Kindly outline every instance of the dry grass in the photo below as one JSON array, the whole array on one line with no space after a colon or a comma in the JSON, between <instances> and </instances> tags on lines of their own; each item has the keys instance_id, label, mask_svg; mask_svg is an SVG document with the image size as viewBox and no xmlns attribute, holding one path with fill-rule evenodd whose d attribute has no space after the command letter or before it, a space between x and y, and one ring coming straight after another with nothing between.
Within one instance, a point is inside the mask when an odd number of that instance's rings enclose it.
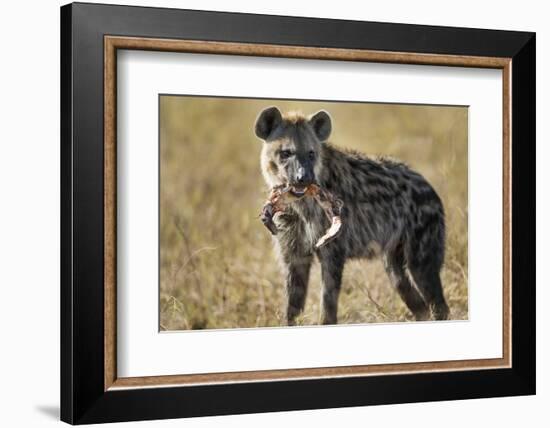
<instances>
[{"instance_id":1,"label":"dry grass","mask_svg":"<svg viewBox=\"0 0 550 428\"><path fill-rule=\"evenodd\" d=\"M468 319L467 279L468 265L467 108L456 107L412 106L376 104L302 102L163 96L161 102L160 276L161 330L279 326L284 324L285 292L270 235L258 219L258 214L267 193L259 168L260 141L252 133L254 120L261 109L269 105L311 113L323 108L329 111L333 118L332 142L339 146L357 149L370 154L390 155L406 162L425 176L441 196L446 210L448 230L446 260L441 276L453 319ZM379 261L352 261L346 265L339 309L339 323L361 323L407 321L413 319L390 285ZM314 263L306 307L299 320L300 324L316 324L318 320L320 293L319 265Z\"/></svg>"}]
</instances>

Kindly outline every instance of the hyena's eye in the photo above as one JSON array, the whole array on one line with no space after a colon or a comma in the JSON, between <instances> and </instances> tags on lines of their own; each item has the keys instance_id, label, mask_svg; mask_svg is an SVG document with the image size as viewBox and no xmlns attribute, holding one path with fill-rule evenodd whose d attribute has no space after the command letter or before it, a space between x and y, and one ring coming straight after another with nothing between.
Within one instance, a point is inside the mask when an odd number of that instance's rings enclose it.
<instances>
[{"instance_id":1,"label":"hyena's eye","mask_svg":"<svg viewBox=\"0 0 550 428\"><path fill-rule=\"evenodd\" d=\"M287 159L292 156L292 152L289 150L281 150L280 152L280 156L282 160Z\"/></svg>"},{"instance_id":2,"label":"hyena's eye","mask_svg":"<svg viewBox=\"0 0 550 428\"><path fill-rule=\"evenodd\" d=\"M315 151L311 150L312 151L309 151L308 155L310 160L314 160L316 155Z\"/></svg>"}]
</instances>

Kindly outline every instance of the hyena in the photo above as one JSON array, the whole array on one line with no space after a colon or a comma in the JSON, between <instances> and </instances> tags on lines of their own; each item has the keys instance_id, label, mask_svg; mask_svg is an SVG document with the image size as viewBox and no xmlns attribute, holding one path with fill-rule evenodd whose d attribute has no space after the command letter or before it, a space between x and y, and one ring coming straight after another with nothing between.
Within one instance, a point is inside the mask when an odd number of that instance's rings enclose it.
<instances>
[{"instance_id":1,"label":"hyena","mask_svg":"<svg viewBox=\"0 0 550 428\"><path fill-rule=\"evenodd\" d=\"M389 279L406 305L418 321L432 317L437 320L447 319L449 311L443 292L440 273L444 259L445 235L445 218L442 202L432 186L421 175L402 163L385 158L372 158L355 151L340 149L327 142L332 129L331 117L323 110L308 117L292 112L283 115L275 106L260 112L255 125L255 134L264 141L261 156L262 173L268 186L290 185L297 189L306 189L308 185L316 183L343 201L342 228L336 238L321 248L315 248L315 243L329 225L329 219L312 198L301 198L275 219L279 231L276 236L277 247L286 280L288 325L293 325L304 307L311 265L314 257L318 258L321 267L322 289L320 323L325 324L337 324L337 310L344 266L347 259L382 257Z\"/></svg>"}]
</instances>

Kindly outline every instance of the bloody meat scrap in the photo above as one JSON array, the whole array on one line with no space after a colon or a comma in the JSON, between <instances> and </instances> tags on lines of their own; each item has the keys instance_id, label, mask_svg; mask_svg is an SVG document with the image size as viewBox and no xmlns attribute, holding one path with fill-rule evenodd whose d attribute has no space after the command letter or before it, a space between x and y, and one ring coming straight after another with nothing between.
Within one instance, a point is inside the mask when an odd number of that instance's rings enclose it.
<instances>
[{"instance_id":1,"label":"bloody meat scrap","mask_svg":"<svg viewBox=\"0 0 550 428\"><path fill-rule=\"evenodd\" d=\"M316 242L316 248L319 248L334 238L338 233L341 227L341 213L343 205L342 201L316 184L312 184L300 191L292 186L286 185L277 186L273 188L269 197L261 212L261 219L263 223L270 231L273 235L277 235L277 228L273 220L276 214L284 212L291 204L305 197L313 197L322 208L326 214L331 223L330 227L322 237Z\"/></svg>"}]
</instances>

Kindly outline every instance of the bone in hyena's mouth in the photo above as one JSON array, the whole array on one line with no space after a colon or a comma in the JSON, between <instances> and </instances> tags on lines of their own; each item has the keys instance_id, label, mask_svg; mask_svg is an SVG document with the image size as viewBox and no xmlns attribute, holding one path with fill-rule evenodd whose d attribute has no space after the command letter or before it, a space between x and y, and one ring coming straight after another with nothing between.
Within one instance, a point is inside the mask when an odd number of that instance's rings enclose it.
<instances>
[{"instance_id":1,"label":"bone in hyena's mouth","mask_svg":"<svg viewBox=\"0 0 550 428\"><path fill-rule=\"evenodd\" d=\"M270 195L261 212L261 220L274 236L278 231L273 220L276 214L286 211L291 204L305 197L312 197L323 209L330 221L331 225L324 235L317 241L316 248L319 248L335 238L339 232L342 224L341 219L341 213L343 205L342 201L326 190L316 184L312 184L307 186L295 185L287 185L275 186L271 191Z\"/></svg>"}]
</instances>

